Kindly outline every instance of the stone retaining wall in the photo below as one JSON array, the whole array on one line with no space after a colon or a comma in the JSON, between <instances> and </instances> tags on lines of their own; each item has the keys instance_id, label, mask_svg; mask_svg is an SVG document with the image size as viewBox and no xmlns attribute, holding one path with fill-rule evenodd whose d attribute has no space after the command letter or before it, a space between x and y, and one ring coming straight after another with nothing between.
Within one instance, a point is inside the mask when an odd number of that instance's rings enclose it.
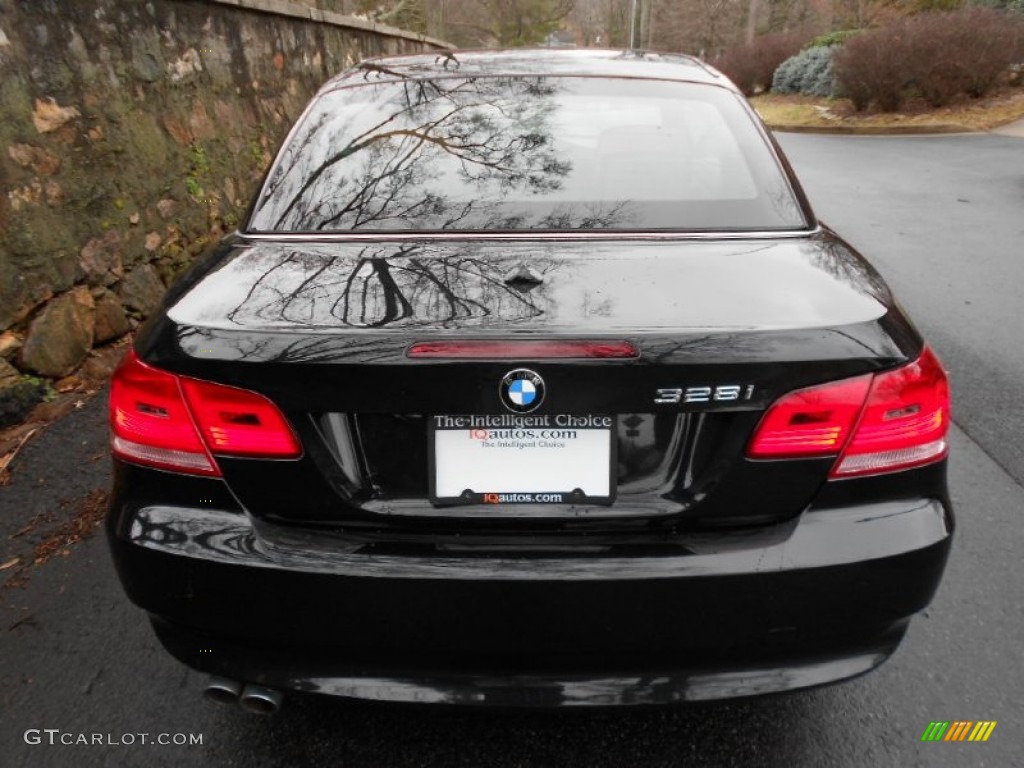
<instances>
[{"instance_id":1,"label":"stone retaining wall","mask_svg":"<svg viewBox=\"0 0 1024 768\"><path fill-rule=\"evenodd\" d=\"M27 373L53 378L70 375L86 361L92 348L123 336L151 311L171 281L212 238L236 225L281 138L322 81L367 56L443 47L440 41L283 0L0 0L0 388Z\"/></svg>"}]
</instances>

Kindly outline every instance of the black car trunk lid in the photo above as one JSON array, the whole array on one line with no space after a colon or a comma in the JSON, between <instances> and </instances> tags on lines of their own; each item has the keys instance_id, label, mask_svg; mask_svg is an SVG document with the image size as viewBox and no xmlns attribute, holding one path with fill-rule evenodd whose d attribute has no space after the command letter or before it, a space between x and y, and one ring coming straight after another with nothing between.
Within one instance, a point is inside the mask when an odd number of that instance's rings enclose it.
<instances>
[{"instance_id":1,"label":"black car trunk lid","mask_svg":"<svg viewBox=\"0 0 1024 768\"><path fill-rule=\"evenodd\" d=\"M781 519L801 512L825 479L831 459L761 462L744 458L745 445L770 401L792 389L893 366L911 355L919 341L870 267L828 233L802 238L711 240L596 240L337 242L237 241L176 293L164 319L143 338L147 360L177 372L260 391L280 406L300 435L305 453L298 461L219 460L232 490L253 514L268 519L371 530L450 531L588 527L737 524ZM537 415L611 416L611 494L598 502L455 504L431 501L433 420L444 415L489 416L510 413L498 390L509 372L523 367L542 377L546 395ZM415 342L479 340L613 340L631 343L639 355L624 359L413 359L406 353Z\"/></svg>"}]
</instances>

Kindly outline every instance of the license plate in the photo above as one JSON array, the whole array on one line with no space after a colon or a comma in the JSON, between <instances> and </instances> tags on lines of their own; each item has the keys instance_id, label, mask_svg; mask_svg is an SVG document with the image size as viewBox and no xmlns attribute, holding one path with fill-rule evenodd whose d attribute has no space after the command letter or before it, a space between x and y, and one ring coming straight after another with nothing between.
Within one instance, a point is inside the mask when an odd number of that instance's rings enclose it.
<instances>
[{"instance_id":1,"label":"license plate","mask_svg":"<svg viewBox=\"0 0 1024 768\"><path fill-rule=\"evenodd\" d=\"M429 418L430 487L431 501L440 504L610 504L614 498L613 469L615 417L602 415L437 415Z\"/></svg>"}]
</instances>

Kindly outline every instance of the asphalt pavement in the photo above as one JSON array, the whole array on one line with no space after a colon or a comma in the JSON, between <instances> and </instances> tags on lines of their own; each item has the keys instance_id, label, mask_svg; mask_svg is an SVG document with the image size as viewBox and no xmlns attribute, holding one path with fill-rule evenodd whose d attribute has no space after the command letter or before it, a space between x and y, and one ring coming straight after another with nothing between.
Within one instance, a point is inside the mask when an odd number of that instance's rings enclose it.
<instances>
[{"instance_id":1,"label":"asphalt pavement","mask_svg":"<svg viewBox=\"0 0 1024 768\"><path fill-rule=\"evenodd\" d=\"M1024 481L1024 139L1007 136L973 135L890 138L779 134L784 148L792 161L820 218L860 249L881 272L951 372L954 399L954 420L1020 483Z\"/></svg>"},{"instance_id":2,"label":"asphalt pavement","mask_svg":"<svg viewBox=\"0 0 1024 768\"><path fill-rule=\"evenodd\" d=\"M498 712L372 705L294 696L274 718L259 718L200 699L202 676L190 672L161 651L142 614L122 596L102 536L48 548L50 560L25 572L22 586L0 587L0 766L224 765L267 766L588 766L1024 766L1024 667L1019 646L1024 630L1019 567L1024 513L1021 381L1024 370L1021 315L1024 141L1008 137L980 136L883 139L792 135L781 138L821 215L878 265L952 372L956 402L951 481L960 526L946 576L932 607L914 622L900 651L878 671L840 686L779 697L655 710L602 712ZM11 485L0 490L0 565L15 555L27 560L41 541L70 541L89 521L68 525L109 482L103 400L96 397L30 442L17 459ZM921 743L920 736L931 720L995 720L999 723L986 743ZM142 744L140 734L198 737L201 745ZM46 728L66 737L135 743L50 745Z\"/></svg>"}]
</instances>

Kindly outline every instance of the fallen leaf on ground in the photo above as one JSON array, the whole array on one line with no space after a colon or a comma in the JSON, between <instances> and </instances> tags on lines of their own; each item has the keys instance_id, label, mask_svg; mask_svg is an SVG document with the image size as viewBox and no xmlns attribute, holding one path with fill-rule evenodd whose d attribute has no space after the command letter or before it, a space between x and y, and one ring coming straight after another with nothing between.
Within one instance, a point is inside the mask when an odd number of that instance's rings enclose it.
<instances>
[{"instance_id":1,"label":"fallen leaf on ground","mask_svg":"<svg viewBox=\"0 0 1024 768\"><path fill-rule=\"evenodd\" d=\"M17 620L8 627L7 631L12 631L23 625L37 627L38 623L32 615L28 615ZM33 678L28 678L27 682L31 683Z\"/></svg>"},{"instance_id":2,"label":"fallen leaf on ground","mask_svg":"<svg viewBox=\"0 0 1024 768\"><path fill-rule=\"evenodd\" d=\"M41 565L55 556L65 556L69 546L92 535L101 525L106 509L108 494L106 490L94 490L76 503L77 509L74 517L66 521L35 547L34 565Z\"/></svg>"},{"instance_id":3,"label":"fallen leaf on ground","mask_svg":"<svg viewBox=\"0 0 1024 768\"><path fill-rule=\"evenodd\" d=\"M16 447L10 452L0 459L0 487L9 485L11 476L8 468L21 449L27 442L38 430L32 429L23 435Z\"/></svg>"}]
</instances>

